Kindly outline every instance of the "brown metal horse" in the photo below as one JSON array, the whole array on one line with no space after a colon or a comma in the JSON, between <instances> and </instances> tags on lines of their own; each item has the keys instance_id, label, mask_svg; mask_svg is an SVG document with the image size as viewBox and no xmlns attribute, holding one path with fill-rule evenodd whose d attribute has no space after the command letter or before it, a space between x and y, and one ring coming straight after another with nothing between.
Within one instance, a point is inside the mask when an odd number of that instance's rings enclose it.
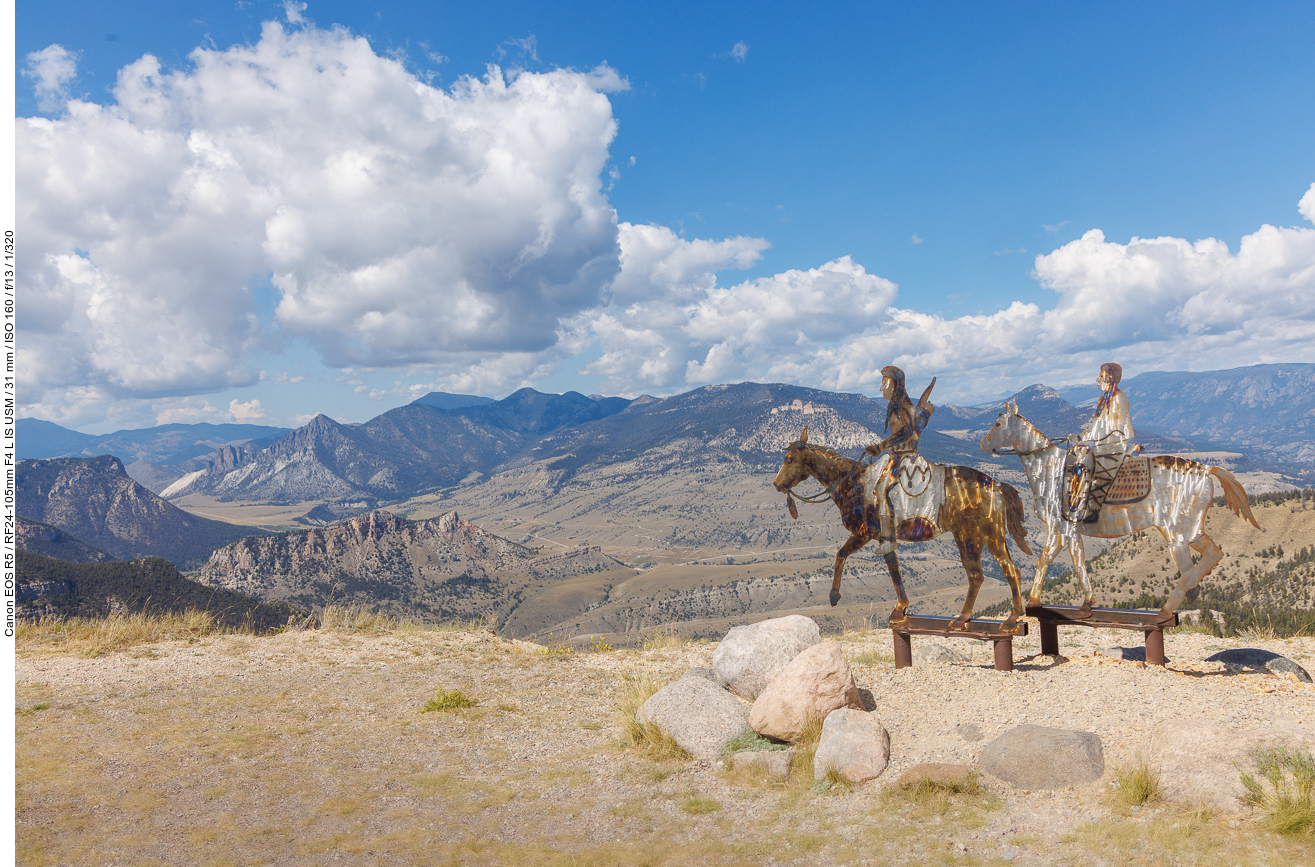
<instances>
[{"instance_id":1,"label":"brown metal horse","mask_svg":"<svg viewBox=\"0 0 1315 867\"><path fill-rule=\"evenodd\" d=\"M904 622L909 602L903 589L895 548L899 541L925 541L947 532L953 533L969 582L964 608L950 628L966 629L983 579L981 560L983 549L989 550L1006 576L1012 595L1012 610L1001 631L1009 634L1017 630L1017 619L1022 613L1019 572L1008 553L1007 536L1012 535L1020 549L1030 555L1023 524L1024 512L1020 494L1012 487L970 467L946 465L939 511L930 522L925 517L901 521L899 515L894 515L897 540L881 543L890 550L883 555L899 600L889 619L892 626ZM836 555L830 601L834 607L840 599L840 582L846 558L878 537L879 522L874 505L865 498L863 491L872 489L864 475L881 464L866 465L831 450L807 444L807 426L798 440L790 445L773 483L776 489L786 494L789 511L798 518L790 490L809 476L820 482L842 513L842 522L851 535Z\"/></svg>"}]
</instances>

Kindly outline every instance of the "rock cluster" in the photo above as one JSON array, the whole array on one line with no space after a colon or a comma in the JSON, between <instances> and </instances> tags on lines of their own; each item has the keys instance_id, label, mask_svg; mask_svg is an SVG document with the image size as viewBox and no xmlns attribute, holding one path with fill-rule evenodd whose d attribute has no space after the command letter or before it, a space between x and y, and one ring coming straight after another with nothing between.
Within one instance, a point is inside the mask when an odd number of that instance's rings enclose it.
<instances>
[{"instance_id":1,"label":"rock cluster","mask_svg":"<svg viewBox=\"0 0 1315 867\"><path fill-rule=\"evenodd\" d=\"M839 643L821 640L819 626L810 618L794 615L732 629L714 652L712 669L693 669L652 696L637 711L639 721L657 726L696 758L711 761L726 752L729 743L749 730L778 743L795 744L806 738L808 730L820 720L822 728L814 760L813 775L820 780L833 770L858 783L881 775L890 760L889 734L874 715L863 709L860 693ZM771 776L784 777L788 772L793 750L749 750L733 753L732 762L759 765Z\"/></svg>"}]
</instances>

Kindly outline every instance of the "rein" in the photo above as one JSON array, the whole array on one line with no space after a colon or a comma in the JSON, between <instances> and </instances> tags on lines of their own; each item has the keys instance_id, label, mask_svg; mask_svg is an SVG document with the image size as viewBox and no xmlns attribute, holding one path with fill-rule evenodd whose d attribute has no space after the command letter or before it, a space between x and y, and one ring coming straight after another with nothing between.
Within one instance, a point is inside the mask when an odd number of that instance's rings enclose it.
<instances>
[{"instance_id":1,"label":"rein","mask_svg":"<svg viewBox=\"0 0 1315 867\"><path fill-rule=\"evenodd\" d=\"M1028 422L1020 416L1017 416L1045 441L1043 445L1028 451L1020 451L1016 448L1007 447L993 448L990 453L997 456L1017 456L1021 457L1035 455L1052 447L1067 448L1068 444L1067 439L1054 440L1043 434Z\"/></svg>"}]
</instances>

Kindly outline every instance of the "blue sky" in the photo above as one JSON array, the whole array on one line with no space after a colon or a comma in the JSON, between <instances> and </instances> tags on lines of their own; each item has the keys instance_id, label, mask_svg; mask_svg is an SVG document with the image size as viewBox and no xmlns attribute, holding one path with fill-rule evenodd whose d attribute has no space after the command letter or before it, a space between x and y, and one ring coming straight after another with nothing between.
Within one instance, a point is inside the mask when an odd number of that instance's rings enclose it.
<instances>
[{"instance_id":1,"label":"blue sky","mask_svg":"<svg viewBox=\"0 0 1315 867\"><path fill-rule=\"evenodd\" d=\"M296 423L316 412L359 422L432 389L502 396L521 386L589 393L670 394L713 381L767 380L878 394L880 366L900 363L914 385L936 375L941 400L966 401L1037 383L1087 382L1102 360L1120 360L1129 376L1150 369L1214 369L1274 361L1315 361L1315 13L1311 4L823 4L467 4L23 3L17 4L18 227L39 263L20 309L25 412L91 432L177 421Z\"/></svg>"}]
</instances>

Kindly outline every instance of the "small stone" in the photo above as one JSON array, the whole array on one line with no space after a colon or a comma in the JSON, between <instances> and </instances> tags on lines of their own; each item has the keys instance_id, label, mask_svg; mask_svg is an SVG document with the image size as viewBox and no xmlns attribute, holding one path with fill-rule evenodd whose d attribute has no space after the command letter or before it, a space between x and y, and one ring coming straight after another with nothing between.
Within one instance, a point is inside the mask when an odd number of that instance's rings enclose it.
<instances>
[{"instance_id":1,"label":"small stone","mask_svg":"<svg viewBox=\"0 0 1315 867\"><path fill-rule=\"evenodd\" d=\"M731 754L730 759L734 769L749 768L758 768L772 779L782 780L788 777L794 750L772 750L742 751Z\"/></svg>"},{"instance_id":2,"label":"small stone","mask_svg":"<svg viewBox=\"0 0 1315 867\"><path fill-rule=\"evenodd\" d=\"M971 778L972 769L965 765L949 763L921 763L906 769L899 777L896 784L899 788L910 788L924 781L950 786L965 784Z\"/></svg>"},{"instance_id":3,"label":"small stone","mask_svg":"<svg viewBox=\"0 0 1315 867\"><path fill-rule=\"evenodd\" d=\"M925 641L919 641L913 644L912 659L915 666L943 663L956 663L963 664L971 662L970 658L957 650L941 643Z\"/></svg>"},{"instance_id":4,"label":"small stone","mask_svg":"<svg viewBox=\"0 0 1315 867\"><path fill-rule=\"evenodd\" d=\"M979 725L975 723L970 722L958 724L954 729L955 733L963 740L967 742L978 742L982 740L984 735Z\"/></svg>"}]
</instances>

